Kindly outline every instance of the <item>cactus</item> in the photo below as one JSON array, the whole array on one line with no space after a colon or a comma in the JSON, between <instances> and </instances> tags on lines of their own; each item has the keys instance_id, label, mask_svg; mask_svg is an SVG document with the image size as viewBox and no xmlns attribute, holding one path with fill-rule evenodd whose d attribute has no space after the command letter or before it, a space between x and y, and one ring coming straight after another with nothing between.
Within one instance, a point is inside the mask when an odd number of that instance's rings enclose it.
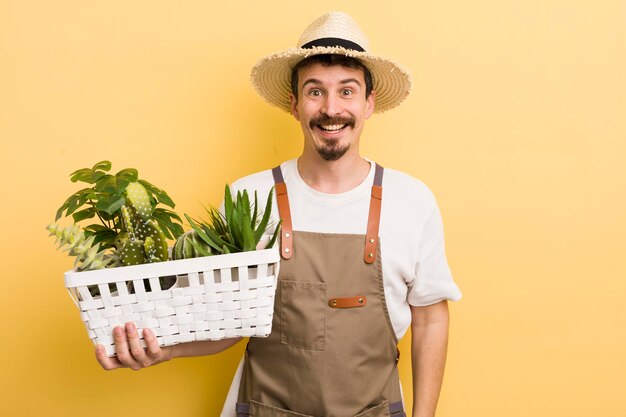
<instances>
[{"instance_id":1,"label":"cactus","mask_svg":"<svg viewBox=\"0 0 626 417\"><path fill-rule=\"evenodd\" d=\"M124 232L118 236L117 246L119 249L121 262L125 266L164 261L168 261L168 247L164 233L152 217L153 210L149 196L144 186L137 182L131 182L127 187L125 192L127 205L121 207ZM176 281L176 276L159 278L161 288L166 289L171 287ZM144 285L147 291L151 289L149 281L144 280ZM132 294L135 289L131 282L128 289Z\"/></svg>"},{"instance_id":2,"label":"cactus","mask_svg":"<svg viewBox=\"0 0 626 417\"><path fill-rule=\"evenodd\" d=\"M121 207L123 227L127 232L118 239L121 263L125 266L164 261L168 260L168 249L165 235L152 217L152 209L149 196L145 188L138 181L129 184L126 190L127 204Z\"/></svg>"},{"instance_id":3,"label":"cactus","mask_svg":"<svg viewBox=\"0 0 626 417\"><path fill-rule=\"evenodd\" d=\"M107 267L113 267L121 265L116 253L106 253L100 250L100 243L94 244L94 236L86 238L81 228L77 224L67 227L63 227L55 223L47 225L46 229L50 232L50 236L54 236L59 244L58 248L68 252L72 256L76 257L74 266L78 271L101 269Z\"/></svg>"}]
</instances>

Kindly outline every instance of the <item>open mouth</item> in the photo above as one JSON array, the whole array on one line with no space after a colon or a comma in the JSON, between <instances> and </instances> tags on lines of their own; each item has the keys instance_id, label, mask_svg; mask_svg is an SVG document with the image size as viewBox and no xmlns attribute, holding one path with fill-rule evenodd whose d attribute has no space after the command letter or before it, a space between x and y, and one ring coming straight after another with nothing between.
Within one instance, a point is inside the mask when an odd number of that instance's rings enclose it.
<instances>
[{"instance_id":1,"label":"open mouth","mask_svg":"<svg viewBox=\"0 0 626 417\"><path fill-rule=\"evenodd\" d=\"M310 127L318 129L324 133L329 134L335 134L339 133L348 127L354 127L355 121L353 118L337 117L330 117L323 115L310 121Z\"/></svg>"},{"instance_id":2,"label":"open mouth","mask_svg":"<svg viewBox=\"0 0 626 417\"><path fill-rule=\"evenodd\" d=\"M331 133L335 133L339 132L349 125L347 124L318 124L317 127L321 130L325 132Z\"/></svg>"}]
</instances>

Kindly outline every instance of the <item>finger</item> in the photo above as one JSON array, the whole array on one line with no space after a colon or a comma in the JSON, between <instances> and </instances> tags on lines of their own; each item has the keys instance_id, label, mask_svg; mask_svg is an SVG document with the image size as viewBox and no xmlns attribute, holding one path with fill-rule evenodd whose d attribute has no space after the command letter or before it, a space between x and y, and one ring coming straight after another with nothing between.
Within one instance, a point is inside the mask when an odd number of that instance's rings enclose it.
<instances>
[{"instance_id":1,"label":"finger","mask_svg":"<svg viewBox=\"0 0 626 417\"><path fill-rule=\"evenodd\" d=\"M111 370L123 367L125 366L114 357L108 357L104 346L98 343L95 350L96 358L99 363L103 369L107 370Z\"/></svg>"},{"instance_id":2,"label":"finger","mask_svg":"<svg viewBox=\"0 0 626 417\"><path fill-rule=\"evenodd\" d=\"M143 347L140 340L136 325L133 323L126 323L125 329L129 347L130 352L137 363L141 365L141 367L146 367L151 365L149 358L146 355Z\"/></svg>"},{"instance_id":3,"label":"finger","mask_svg":"<svg viewBox=\"0 0 626 417\"><path fill-rule=\"evenodd\" d=\"M134 370L140 369L141 367L134 358L131 353L127 340L127 335L124 329L120 326L114 328L113 334L114 338L115 348L118 360L124 365Z\"/></svg>"},{"instance_id":4,"label":"finger","mask_svg":"<svg viewBox=\"0 0 626 417\"><path fill-rule=\"evenodd\" d=\"M159 345L156 337L153 332L149 329L144 329L143 332L144 341L146 342L146 355L154 361L158 361L162 359L163 352Z\"/></svg>"}]
</instances>

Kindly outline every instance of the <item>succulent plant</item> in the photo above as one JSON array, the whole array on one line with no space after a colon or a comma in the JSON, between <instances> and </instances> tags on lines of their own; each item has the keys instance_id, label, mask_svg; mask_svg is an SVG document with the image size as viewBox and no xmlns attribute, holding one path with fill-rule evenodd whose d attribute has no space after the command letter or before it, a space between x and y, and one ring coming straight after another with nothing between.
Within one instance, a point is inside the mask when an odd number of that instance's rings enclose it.
<instances>
[{"instance_id":1,"label":"succulent plant","mask_svg":"<svg viewBox=\"0 0 626 417\"><path fill-rule=\"evenodd\" d=\"M192 228L192 232L178 238L175 248L179 245L179 250L173 252L178 256L187 257L206 256L255 250L263 236L270 226L269 222L272 207L273 187L269 192L264 211L260 212L256 191L254 197L254 203L251 204L247 190L238 192L234 201L229 186L226 184L224 198L224 214L211 205L206 211L209 217L208 221L198 221L184 214ZM271 248L274 244L280 231L280 220L271 238L264 248ZM194 250L189 250L190 245Z\"/></svg>"},{"instance_id":2,"label":"succulent plant","mask_svg":"<svg viewBox=\"0 0 626 417\"><path fill-rule=\"evenodd\" d=\"M199 237L196 231L192 229L180 236L176 241L172 249L172 257L174 260L191 258L205 256L194 247L199 246L209 253L213 252L210 246Z\"/></svg>"},{"instance_id":3,"label":"succulent plant","mask_svg":"<svg viewBox=\"0 0 626 417\"><path fill-rule=\"evenodd\" d=\"M71 226L65 227L52 223L45 228L50 232L50 236L54 236L59 244L59 249L67 251L69 255L76 257L74 266L78 271L99 269L107 267L120 266L120 261L115 252L106 253L100 250L99 243L94 244L94 236L86 238L81 228L75 224Z\"/></svg>"}]
</instances>

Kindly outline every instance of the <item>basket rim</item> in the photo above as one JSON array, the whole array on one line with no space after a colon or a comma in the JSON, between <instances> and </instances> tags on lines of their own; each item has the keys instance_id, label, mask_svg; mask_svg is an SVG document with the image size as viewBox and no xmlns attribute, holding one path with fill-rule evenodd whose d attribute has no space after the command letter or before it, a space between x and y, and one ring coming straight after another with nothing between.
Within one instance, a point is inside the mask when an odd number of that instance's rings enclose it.
<instances>
[{"instance_id":1,"label":"basket rim","mask_svg":"<svg viewBox=\"0 0 626 417\"><path fill-rule=\"evenodd\" d=\"M106 283L184 274L226 268L251 265L276 263L281 259L277 244L273 248L236 253L215 255L178 260L171 260L162 262L85 271L69 270L64 275L66 288L75 288L81 286L102 284Z\"/></svg>"}]
</instances>

